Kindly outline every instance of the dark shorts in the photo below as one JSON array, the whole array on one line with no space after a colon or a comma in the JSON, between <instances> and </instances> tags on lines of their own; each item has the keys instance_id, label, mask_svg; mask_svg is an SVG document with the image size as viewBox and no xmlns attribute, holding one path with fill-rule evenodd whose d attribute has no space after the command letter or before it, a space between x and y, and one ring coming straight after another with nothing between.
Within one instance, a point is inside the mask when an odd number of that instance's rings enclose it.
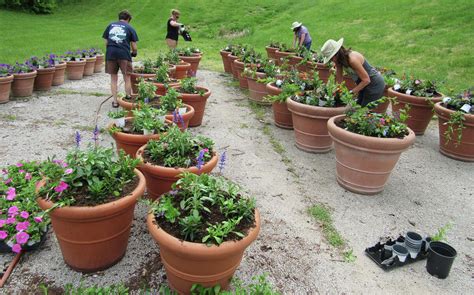
<instances>
[{"instance_id":1,"label":"dark shorts","mask_svg":"<svg viewBox=\"0 0 474 295\"><path fill-rule=\"evenodd\" d=\"M106 70L105 68L106 73L111 74L117 74L120 67L122 74L131 74L133 70L132 63L131 61L125 60L107 60L106 63Z\"/></svg>"},{"instance_id":2,"label":"dark shorts","mask_svg":"<svg viewBox=\"0 0 474 295\"><path fill-rule=\"evenodd\" d=\"M383 77L379 74L378 75L371 77L371 81L369 85L368 85L363 89L359 92L357 103L361 105L361 106L365 106L369 103L379 99L383 96L385 85Z\"/></svg>"}]
</instances>

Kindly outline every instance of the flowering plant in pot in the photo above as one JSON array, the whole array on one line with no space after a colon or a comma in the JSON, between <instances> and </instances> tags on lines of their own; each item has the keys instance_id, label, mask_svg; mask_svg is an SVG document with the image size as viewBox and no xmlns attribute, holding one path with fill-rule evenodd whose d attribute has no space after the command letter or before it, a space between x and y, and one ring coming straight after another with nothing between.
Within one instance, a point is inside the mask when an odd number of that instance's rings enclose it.
<instances>
[{"instance_id":1,"label":"flowering plant in pot","mask_svg":"<svg viewBox=\"0 0 474 295\"><path fill-rule=\"evenodd\" d=\"M439 127L440 152L449 157L459 160L472 162L474 159L474 98L472 95L472 89L469 89L458 95L453 97L445 97L442 101L435 104L435 111L438 117Z\"/></svg>"},{"instance_id":2,"label":"flowering plant in pot","mask_svg":"<svg viewBox=\"0 0 474 295\"><path fill-rule=\"evenodd\" d=\"M181 85L174 86L183 102L193 107L194 109L194 114L189 122L189 126L192 127L200 126L202 124L206 103L211 94L211 91L205 87L197 86L197 79L193 77L189 77L191 78L186 78L181 81Z\"/></svg>"},{"instance_id":3,"label":"flowering plant in pot","mask_svg":"<svg viewBox=\"0 0 474 295\"><path fill-rule=\"evenodd\" d=\"M150 59L148 58L144 60L143 61L141 66L135 66L133 67L133 71L130 76L131 77L132 91L135 94L138 90L137 85L139 81L141 78L146 79L151 79L155 77L156 68L155 67L155 63Z\"/></svg>"},{"instance_id":4,"label":"flowering plant in pot","mask_svg":"<svg viewBox=\"0 0 474 295\"><path fill-rule=\"evenodd\" d=\"M123 95L119 96L117 101L122 108L129 111L128 116L132 118L133 114L131 110L138 107L138 103L146 103L159 104L159 99L155 92L157 88L152 82L146 81L142 78L140 78L138 84L136 85L137 89L137 94L132 96L130 99L122 96Z\"/></svg>"},{"instance_id":5,"label":"flowering plant in pot","mask_svg":"<svg viewBox=\"0 0 474 295\"><path fill-rule=\"evenodd\" d=\"M0 64L0 104L4 103L8 103L10 94L11 87L14 77L12 73L12 69L10 65L6 64Z\"/></svg>"},{"instance_id":6,"label":"flowering plant in pot","mask_svg":"<svg viewBox=\"0 0 474 295\"><path fill-rule=\"evenodd\" d=\"M84 74L84 70L86 66L86 59L83 58L81 52L77 52L69 51L65 54L66 65L67 63L66 70L66 74L68 79L71 80L79 80L83 78Z\"/></svg>"},{"instance_id":7,"label":"flowering plant in pot","mask_svg":"<svg viewBox=\"0 0 474 295\"><path fill-rule=\"evenodd\" d=\"M11 252L19 253L21 250L25 251L37 249L44 240L50 222L49 218L36 203L35 196L35 185L41 178L40 172L42 167L40 163L36 162L31 162L21 161L13 165L8 166L0 170L0 208L3 208L0 212L0 253Z\"/></svg>"},{"instance_id":8,"label":"flowering plant in pot","mask_svg":"<svg viewBox=\"0 0 474 295\"><path fill-rule=\"evenodd\" d=\"M183 61L176 50L169 50L164 57L164 60L168 62L170 64L175 66L176 68L174 73L172 73L172 77L176 79L182 79L188 76L188 72L191 68L191 64L188 62Z\"/></svg>"},{"instance_id":9,"label":"flowering plant in pot","mask_svg":"<svg viewBox=\"0 0 474 295\"><path fill-rule=\"evenodd\" d=\"M49 56L39 58L33 55L29 60L32 66L36 69L37 73L34 84L34 90L39 91L47 91L51 89L56 68L55 67L55 60Z\"/></svg>"},{"instance_id":10,"label":"flowering plant in pot","mask_svg":"<svg viewBox=\"0 0 474 295\"><path fill-rule=\"evenodd\" d=\"M246 67L253 67L257 64L262 62L262 58L261 54L257 52L252 48L248 48L240 54L238 59L233 62L234 63L233 68L236 73L236 75L239 80L239 85L241 88L248 89L248 84L247 77L243 76L243 72Z\"/></svg>"},{"instance_id":11,"label":"flowering plant in pot","mask_svg":"<svg viewBox=\"0 0 474 295\"><path fill-rule=\"evenodd\" d=\"M64 82L66 69L67 65L64 56L59 56L55 54L52 53L47 56L49 63L54 64L55 70L53 76L52 86L58 86L63 84Z\"/></svg>"},{"instance_id":12,"label":"flowering plant in pot","mask_svg":"<svg viewBox=\"0 0 474 295\"><path fill-rule=\"evenodd\" d=\"M334 141L336 156L336 171L338 183L346 189L359 194L376 194L383 191L385 185L402 152L408 148L415 141L415 133L403 123L408 118L407 109L402 109L393 116L383 113L375 113L370 110L370 106L363 107L353 102L345 115L341 115L330 118L328 122L329 133Z\"/></svg>"},{"instance_id":13,"label":"flowering plant in pot","mask_svg":"<svg viewBox=\"0 0 474 295\"><path fill-rule=\"evenodd\" d=\"M280 49L283 44L284 43L274 41L270 41L265 47L267 54L268 58L272 59L276 59L277 58L275 54L276 51Z\"/></svg>"},{"instance_id":14,"label":"flowering plant in pot","mask_svg":"<svg viewBox=\"0 0 474 295\"><path fill-rule=\"evenodd\" d=\"M11 67L11 71L14 77L13 81L11 85L11 91L13 96L18 97L22 97L31 96L33 92L35 79L37 75L37 72L33 66L30 61L26 61L24 64L16 63Z\"/></svg>"},{"instance_id":15,"label":"flowering plant in pot","mask_svg":"<svg viewBox=\"0 0 474 295\"><path fill-rule=\"evenodd\" d=\"M194 136L187 131L181 131L177 126L173 125L158 140L151 140L137 151L137 157L141 162L139 169L144 173L147 180L147 190L150 198L155 199L171 189L171 185L177 181L181 172L188 171L198 174L201 173L208 173L217 165L217 156L214 150L214 144L212 140L203 136Z\"/></svg>"},{"instance_id":16,"label":"flowering plant in pot","mask_svg":"<svg viewBox=\"0 0 474 295\"><path fill-rule=\"evenodd\" d=\"M108 115L108 117L114 120L114 123L116 127L123 128L125 125L125 118L128 112L122 109L123 110L111 111L109 111L107 115Z\"/></svg>"},{"instance_id":17,"label":"flowering plant in pot","mask_svg":"<svg viewBox=\"0 0 474 295\"><path fill-rule=\"evenodd\" d=\"M175 88L171 88L165 95L160 97L159 107L167 113L166 119L171 120L179 125L181 130L185 130L189 125L190 121L193 117L195 113L194 107L189 104L184 104L182 100L182 96Z\"/></svg>"},{"instance_id":18,"label":"flowering plant in pot","mask_svg":"<svg viewBox=\"0 0 474 295\"><path fill-rule=\"evenodd\" d=\"M116 156L113 149L97 146L98 132L97 127L94 133L95 145L83 150L79 149L80 135L76 133L77 147L68 153L62 165L58 165L52 161L46 161L42 174L43 179L37 190L39 207L48 212L65 261L72 269L84 272L92 272L108 268L119 261L125 254L136 202L139 197L143 194L145 186L145 180L142 174L135 168L139 161L127 155L122 151Z\"/></svg>"},{"instance_id":19,"label":"flowering plant in pot","mask_svg":"<svg viewBox=\"0 0 474 295\"><path fill-rule=\"evenodd\" d=\"M94 51L92 51L89 49L84 49L80 50L81 49L77 50L77 54L79 55L86 60L86 64L84 68L84 72L83 75L86 76L90 76L94 73L96 61L96 56L94 53Z\"/></svg>"},{"instance_id":20,"label":"flowering plant in pot","mask_svg":"<svg viewBox=\"0 0 474 295\"><path fill-rule=\"evenodd\" d=\"M157 202L153 203L147 219L147 223L149 231L159 246L161 258L165 265L168 281L171 287L182 294L189 294L193 284L199 284L205 287L219 285L224 289L228 288L230 279L241 262L245 249L256 239L260 229L260 220L259 213L255 206L255 200L246 196L238 185L222 177L218 177L205 174L197 175L186 171L173 187L174 190L163 195Z\"/></svg>"},{"instance_id":21,"label":"flowering plant in pot","mask_svg":"<svg viewBox=\"0 0 474 295\"><path fill-rule=\"evenodd\" d=\"M408 105L410 106L409 117L406 122L409 127L414 131L416 135L423 135L433 115L433 108L435 103L440 102L442 98L442 94L438 92L438 88L435 82L427 80L422 80L404 77L391 88L387 89L389 96L396 98L396 103L393 104L393 110L396 112Z\"/></svg>"},{"instance_id":22,"label":"flowering plant in pot","mask_svg":"<svg viewBox=\"0 0 474 295\"><path fill-rule=\"evenodd\" d=\"M247 80L249 92L249 99L257 103L262 104L271 104L263 99L268 93L266 88L266 84L274 80L275 76L279 70L273 60L263 59L261 61L249 67L245 68L242 74Z\"/></svg>"},{"instance_id":23,"label":"flowering plant in pot","mask_svg":"<svg viewBox=\"0 0 474 295\"><path fill-rule=\"evenodd\" d=\"M224 72L227 73L232 73L231 63L230 62L229 58L228 58L232 51L232 47L235 45L229 44L219 51L221 52L220 53L224 68Z\"/></svg>"},{"instance_id":24,"label":"flowering plant in pot","mask_svg":"<svg viewBox=\"0 0 474 295\"><path fill-rule=\"evenodd\" d=\"M180 84L180 80L174 79L170 77L169 66L166 64L162 64L156 69L155 73L155 77L151 80L156 87L156 94L159 95L165 95L167 91L167 89L171 87L177 86Z\"/></svg>"}]
</instances>

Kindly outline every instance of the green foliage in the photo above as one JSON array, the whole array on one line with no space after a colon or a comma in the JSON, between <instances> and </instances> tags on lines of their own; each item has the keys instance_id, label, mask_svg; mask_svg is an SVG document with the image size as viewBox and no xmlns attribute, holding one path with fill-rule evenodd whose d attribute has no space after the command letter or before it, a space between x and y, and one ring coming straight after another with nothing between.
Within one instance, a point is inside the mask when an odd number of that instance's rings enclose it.
<instances>
[{"instance_id":1,"label":"green foliage","mask_svg":"<svg viewBox=\"0 0 474 295\"><path fill-rule=\"evenodd\" d=\"M401 93L406 93L406 94L410 93L410 95L421 97L430 98L439 95L437 86L435 82L430 80L423 80L408 78L404 76L399 80L399 84L395 84L393 89ZM399 90L394 89L397 88Z\"/></svg>"},{"instance_id":2,"label":"green foliage","mask_svg":"<svg viewBox=\"0 0 474 295\"><path fill-rule=\"evenodd\" d=\"M52 13L57 6L57 0L3 0L0 4L3 4L7 8L13 9L26 10L31 11L37 14L48 14Z\"/></svg>"},{"instance_id":3,"label":"green foliage","mask_svg":"<svg viewBox=\"0 0 474 295\"><path fill-rule=\"evenodd\" d=\"M138 95L137 99L140 101L152 100L156 95L156 87L153 83L147 82L142 78L140 78L137 86L138 88Z\"/></svg>"},{"instance_id":4,"label":"green foliage","mask_svg":"<svg viewBox=\"0 0 474 295\"><path fill-rule=\"evenodd\" d=\"M180 56L193 56L193 55L202 53L199 48L193 47L187 47L185 48L177 48L176 50Z\"/></svg>"},{"instance_id":5,"label":"green foliage","mask_svg":"<svg viewBox=\"0 0 474 295\"><path fill-rule=\"evenodd\" d=\"M160 97L160 108L165 111L167 112L171 112L175 111L180 107L183 105L182 99L180 98L179 94L176 89L172 88L167 91L166 95Z\"/></svg>"},{"instance_id":6,"label":"green foliage","mask_svg":"<svg viewBox=\"0 0 474 295\"><path fill-rule=\"evenodd\" d=\"M336 84L334 75L331 75L326 83L319 79L319 75L315 74L313 80L306 82L303 84L308 90L303 90L294 94L291 98L295 101L304 104L323 107L335 107L350 104L353 100L352 95L344 84Z\"/></svg>"},{"instance_id":7,"label":"green foliage","mask_svg":"<svg viewBox=\"0 0 474 295\"><path fill-rule=\"evenodd\" d=\"M252 277L252 283L245 285L241 279L235 278L232 279L232 283L234 288L234 291L221 290L220 285L212 287L203 287L202 285L194 284L191 289L191 294L210 295L233 295L231 294L240 295L279 295L280 293L274 290L271 284L267 281L266 274L261 275Z\"/></svg>"},{"instance_id":8,"label":"green foliage","mask_svg":"<svg viewBox=\"0 0 474 295\"><path fill-rule=\"evenodd\" d=\"M151 74L155 73L155 65L153 61L149 58L147 58L142 61L143 66L139 67L135 67L133 71L137 73L146 74Z\"/></svg>"},{"instance_id":9,"label":"green foliage","mask_svg":"<svg viewBox=\"0 0 474 295\"><path fill-rule=\"evenodd\" d=\"M180 63L180 60L178 52L175 50L169 50L166 55L165 58L165 59L169 64L176 65Z\"/></svg>"},{"instance_id":10,"label":"green foliage","mask_svg":"<svg viewBox=\"0 0 474 295\"><path fill-rule=\"evenodd\" d=\"M154 108L146 104L141 104L139 108L132 110L134 116L133 121L133 127L132 131L136 133L142 133L145 129L150 131L153 130L157 133L163 132L167 130L167 125L164 119L165 113L163 110Z\"/></svg>"},{"instance_id":11,"label":"green foliage","mask_svg":"<svg viewBox=\"0 0 474 295\"><path fill-rule=\"evenodd\" d=\"M442 227L438 229L437 233L431 237L431 241L447 241L446 234L452 227L452 223L448 223Z\"/></svg>"},{"instance_id":12,"label":"green foliage","mask_svg":"<svg viewBox=\"0 0 474 295\"><path fill-rule=\"evenodd\" d=\"M344 244L344 240L334 226L333 223L330 212L326 206L320 205L314 205L309 209L309 213L319 222L320 222L323 229L323 233L326 238L331 246L338 247L342 247Z\"/></svg>"},{"instance_id":13,"label":"green foliage","mask_svg":"<svg viewBox=\"0 0 474 295\"><path fill-rule=\"evenodd\" d=\"M127 113L127 111L126 111L122 109L122 110L113 111L109 111L108 114L107 114L109 118L116 119L125 117Z\"/></svg>"},{"instance_id":14,"label":"green foliage","mask_svg":"<svg viewBox=\"0 0 474 295\"><path fill-rule=\"evenodd\" d=\"M384 80L385 84L389 87L393 87L396 83L398 79L396 78L396 74L394 70L383 67L377 67L377 69L381 74Z\"/></svg>"},{"instance_id":15,"label":"green foliage","mask_svg":"<svg viewBox=\"0 0 474 295\"><path fill-rule=\"evenodd\" d=\"M188 77L181 80L181 85L180 89L185 93L190 94L195 94L199 93L198 89L197 88L197 79L194 77Z\"/></svg>"},{"instance_id":16,"label":"green foliage","mask_svg":"<svg viewBox=\"0 0 474 295\"><path fill-rule=\"evenodd\" d=\"M166 84L170 82L169 70L169 66L166 64L161 64L157 69L156 67L155 76L155 82L160 83Z\"/></svg>"},{"instance_id":17,"label":"green foliage","mask_svg":"<svg viewBox=\"0 0 474 295\"><path fill-rule=\"evenodd\" d=\"M449 120L444 124L448 126L444 134L446 141L447 145L453 138L456 134L456 139L455 146L457 146L461 143L462 139L463 129L465 128L464 123L466 114L466 110L462 108L467 104L470 109L468 114L474 115L474 97L472 96L471 89L469 89L458 95L452 98L444 98L442 105L447 108L454 111L450 116Z\"/></svg>"},{"instance_id":18,"label":"green foliage","mask_svg":"<svg viewBox=\"0 0 474 295\"><path fill-rule=\"evenodd\" d=\"M84 287L81 282L80 286L76 288L71 284L65 285L64 292L65 295L112 295L110 294L117 295L129 295L129 288L122 284L100 287L97 285L90 287Z\"/></svg>"}]
</instances>

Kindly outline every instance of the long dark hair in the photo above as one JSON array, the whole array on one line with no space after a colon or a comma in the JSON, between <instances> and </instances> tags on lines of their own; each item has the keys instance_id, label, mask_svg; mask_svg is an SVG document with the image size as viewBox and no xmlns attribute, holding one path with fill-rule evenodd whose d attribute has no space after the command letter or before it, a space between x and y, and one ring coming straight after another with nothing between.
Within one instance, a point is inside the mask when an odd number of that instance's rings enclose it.
<instances>
[{"instance_id":1,"label":"long dark hair","mask_svg":"<svg viewBox=\"0 0 474 295\"><path fill-rule=\"evenodd\" d=\"M352 51L351 48L346 49L344 46L341 46L341 47L336 55L336 59L337 63L347 68L350 67L349 64L349 55L351 52Z\"/></svg>"}]
</instances>

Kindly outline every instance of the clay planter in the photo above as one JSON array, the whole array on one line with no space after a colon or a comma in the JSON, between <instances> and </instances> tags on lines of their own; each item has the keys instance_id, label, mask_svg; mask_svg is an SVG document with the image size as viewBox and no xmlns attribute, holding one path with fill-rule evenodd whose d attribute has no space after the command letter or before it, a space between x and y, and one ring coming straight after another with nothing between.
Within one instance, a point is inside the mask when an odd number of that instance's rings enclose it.
<instances>
[{"instance_id":1,"label":"clay planter","mask_svg":"<svg viewBox=\"0 0 474 295\"><path fill-rule=\"evenodd\" d=\"M245 67L245 65L242 61L238 60L236 60L232 63L234 63L233 68L236 74L239 81L239 84L240 88L244 89L248 89L248 85L247 78L244 76L242 76L242 73Z\"/></svg>"},{"instance_id":2,"label":"clay planter","mask_svg":"<svg viewBox=\"0 0 474 295\"><path fill-rule=\"evenodd\" d=\"M462 134L461 142L457 145L457 138L458 134L456 130L451 136L453 138L446 145L445 133L448 127L446 123L450 118L454 111L446 108L439 102L435 104L435 111L438 117L439 129L439 147L442 154L454 159L463 161L474 162L474 115L470 114L464 114L465 119L463 122L464 127ZM454 129L458 128L454 125Z\"/></svg>"},{"instance_id":3,"label":"clay planter","mask_svg":"<svg viewBox=\"0 0 474 295\"><path fill-rule=\"evenodd\" d=\"M268 58L271 59L276 60L277 58L275 54L275 52L280 48L276 48L267 46L265 47L267 54Z\"/></svg>"},{"instance_id":4,"label":"clay planter","mask_svg":"<svg viewBox=\"0 0 474 295\"><path fill-rule=\"evenodd\" d=\"M385 101L385 102L378 105L373 110L372 108L372 112L379 113L385 113L387 111L389 104L390 106L390 101L386 100L388 101Z\"/></svg>"},{"instance_id":5,"label":"clay planter","mask_svg":"<svg viewBox=\"0 0 474 295\"><path fill-rule=\"evenodd\" d=\"M405 107L406 103L410 106L410 110L408 112L409 117L405 123L409 126L408 127L414 131L416 135L423 135L433 115L433 108L429 101L429 98L421 97L414 96L401 93L393 90L393 88L389 88L387 91L390 96L395 97L398 103L392 106L392 112L398 112ZM440 102L443 96L439 95L430 99L434 103Z\"/></svg>"},{"instance_id":6,"label":"clay planter","mask_svg":"<svg viewBox=\"0 0 474 295\"><path fill-rule=\"evenodd\" d=\"M190 67L187 72L187 77L195 77L197 73L200 61L202 57L201 54L193 54L193 56L179 56L180 59L185 62L190 64Z\"/></svg>"},{"instance_id":7,"label":"clay planter","mask_svg":"<svg viewBox=\"0 0 474 295\"><path fill-rule=\"evenodd\" d=\"M93 57L87 57L86 60L86 64L84 70L84 76L89 76L93 75L95 68L96 58L95 56Z\"/></svg>"},{"instance_id":8,"label":"clay planter","mask_svg":"<svg viewBox=\"0 0 474 295\"><path fill-rule=\"evenodd\" d=\"M289 63L294 69L298 69L298 65L303 59L304 58L295 55L291 55L289 59Z\"/></svg>"},{"instance_id":9,"label":"clay planter","mask_svg":"<svg viewBox=\"0 0 474 295\"><path fill-rule=\"evenodd\" d=\"M296 145L299 149L309 152L318 153L322 153L330 151L332 147L332 140L328 133L327 122L330 118L344 113L347 107L322 107L303 104L288 98L287 101L287 105L289 110L292 114L293 125L295 137Z\"/></svg>"},{"instance_id":10,"label":"clay planter","mask_svg":"<svg viewBox=\"0 0 474 295\"><path fill-rule=\"evenodd\" d=\"M343 119L344 115L329 118L328 125L329 134L334 141L334 146L336 154L336 162L337 180L340 185L346 189L356 193L369 195L378 193L382 191L386 183L402 152L408 148L415 140L415 135L413 131L409 129L409 134L402 139L396 138L381 138L365 136L350 132L338 127L335 123Z\"/></svg>"},{"instance_id":11,"label":"clay planter","mask_svg":"<svg viewBox=\"0 0 474 295\"><path fill-rule=\"evenodd\" d=\"M233 76L233 78L237 80L239 78L238 73L235 68L234 65L234 61L238 59L240 57L234 56L231 54L230 53L227 57L231 66L231 72Z\"/></svg>"},{"instance_id":12,"label":"clay planter","mask_svg":"<svg viewBox=\"0 0 474 295\"><path fill-rule=\"evenodd\" d=\"M140 73L132 72L130 76L132 87L132 91L133 93L137 93L138 92L138 88L137 85L139 82L140 78L142 78L146 80L149 79L154 79L156 75L154 73L152 74L144 74Z\"/></svg>"},{"instance_id":13,"label":"clay planter","mask_svg":"<svg viewBox=\"0 0 474 295\"><path fill-rule=\"evenodd\" d=\"M134 215L134 210L137 199L143 195L145 187L145 178L141 172L135 169L135 173L139 179L139 184L130 195L121 198L115 201L92 207L81 207L69 206L55 209L49 213L51 218L52 225L55 233L65 261L72 269L82 272L93 272L106 269L115 264L125 255L131 226ZM40 207L44 210L50 209L54 204L39 197L37 200Z\"/></svg>"},{"instance_id":14,"label":"clay planter","mask_svg":"<svg viewBox=\"0 0 474 295\"><path fill-rule=\"evenodd\" d=\"M154 82L152 83L156 86L156 90L155 93L160 96L166 95L168 89L177 86L181 85L180 84L180 82L172 82L168 83L168 88L165 87L165 84L161 83Z\"/></svg>"},{"instance_id":15,"label":"clay planter","mask_svg":"<svg viewBox=\"0 0 474 295\"><path fill-rule=\"evenodd\" d=\"M163 230L158 226L154 215L150 213L147 217L147 225L150 233L159 246L161 259L165 267L168 281L171 288L182 294L191 294L190 290L193 284L199 284L205 287L211 287L216 285L220 285L222 289L227 289L231 278L242 260L244 251L257 237L260 230L260 217L259 212L256 208L255 213L255 227L250 229L247 234L243 239L236 241L227 241L218 246L217 245L207 246L206 244L183 241L172 236Z\"/></svg>"},{"instance_id":16,"label":"clay planter","mask_svg":"<svg viewBox=\"0 0 474 295\"><path fill-rule=\"evenodd\" d=\"M52 84L54 76L55 71L55 67L50 67L52 68L37 69L37 75L35 79L34 86L34 90L37 91L48 91L52 88Z\"/></svg>"},{"instance_id":17,"label":"clay planter","mask_svg":"<svg viewBox=\"0 0 474 295\"><path fill-rule=\"evenodd\" d=\"M248 77L246 77L248 82L249 96L250 100L262 105L270 105L271 103L263 100L263 96L264 97L268 95L266 84L257 82L258 79L266 78L266 74L257 72L256 74L257 76L256 78Z\"/></svg>"},{"instance_id":18,"label":"clay planter","mask_svg":"<svg viewBox=\"0 0 474 295\"><path fill-rule=\"evenodd\" d=\"M193 107L194 109L194 114L189 122L189 127L196 127L201 125L203 119L206 103L211 94L210 90L206 88L197 86L199 87L196 87L197 91L202 90L205 92L202 96L199 94L180 93L180 97L184 103ZM178 86L173 87L178 90L180 87Z\"/></svg>"},{"instance_id":19,"label":"clay planter","mask_svg":"<svg viewBox=\"0 0 474 295\"><path fill-rule=\"evenodd\" d=\"M293 125L292 116L291 112L288 109L286 102L273 102L272 107L274 119L274 124L278 127L285 129L293 129ZM281 88L276 87L273 83L269 83L265 86L269 95L278 95L282 92Z\"/></svg>"},{"instance_id":20,"label":"clay planter","mask_svg":"<svg viewBox=\"0 0 474 295\"><path fill-rule=\"evenodd\" d=\"M17 74L12 75L15 76L11 85L11 90L12 96L17 97L24 97L31 96L33 92L34 85L35 79L37 75L37 71L33 71L33 72Z\"/></svg>"},{"instance_id":21,"label":"clay planter","mask_svg":"<svg viewBox=\"0 0 474 295\"><path fill-rule=\"evenodd\" d=\"M288 58L297 54L294 52L284 52L277 50L274 52L275 58L275 64L278 65L282 65L282 63L281 59L284 58Z\"/></svg>"},{"instance_id":22,"label":"clay planter","mask_svg":"<svg viewBox=\"0 0 474 295\"><path fill-rule=\"evenodd\" d=\"M232 73L231 65L229 60L228 57L230 54L230 52L225 51L221 50L220 53L223 63L224 68L224 72L227 73Z\"/></svg>"},{"instance_id":23,"label":"clay planter","mask_svg":"<svg viewBox=\"0 0 474 295\"><path fill-rule=\"evenodd\" d=\"M117 101L120 107L124 108L123 109L128 111L128 115L127 113L126 117L133 117L132 109L136 108L137 103L133 103L123 100L123 98L118 96Z\"/></svg>"},{"instance_id":24,"label":"clay planter","mask_svg":"<svg viewBox=\"0 0 474 295\"><path fill-rule=\"evenodd\" d=\"M0 104L7 103L9 100L10 93L11 89L11 87L14 77L13 75L10 75L6 77L0 77Z\"/></svg>"},{"instance_id":25,"label":"clay planter","mask_svg":"<svg viewBox=\"0 0 474 295\"><path fill-rule=\"evenodd\" d=\"M175 65L176 67L176 69L174 73L170 75L172 78L177 79L182 79L187 77L188 72L191 68L191 64L187 62L181 62L177 65Z\"/></svg>"},{"instance_id":26,"label":"clay planter","mask_svg":"<svg viewBox=\"0 0 474 295\"><path fill-rule=\"evenodd\" d=\"M319 78L325 83L327 83L328 79L330 75L330 71L329 67L328 67L324 64L320 63L316 63L316 71L318 71Z\"/></svg>"},{"instance_id":27,"label":"clay planter","mask_svg":"<svg viewBox=\"0 0 474 295\"><path fill-rule=\"evenodd\" d=\"M67 65L66 62L63 62L56 65L55 66L55 71L53 75L53 79L52 84L54 86L58 86L63 84L65 79L65 73Z\"/></svg>"},{"instance_id":28,"label":"clay planter","mask_svg":"<svg viewBox=\"0 0 474 295\"><path fill-rule=\"evenodd\" d=\"M81 59L80 61L67 61L66 73L69 80L81 80L83 77L86 61L85 59Z\"/></svg>"},{"instance_id":29,"label":"clay planter","mask_svg":"<svg viewBox=\"0 0 474 295\"><path fill-rule=\"evenodd\" d=\"M184 126L182 126L182 124L180 122L176 123L182 131L183 131L189 127L189 123L190 121L193 117L195 113L195 111L193 107L191 105L187 104L183 104L183 106L187 108L187 109L186 113L182 115L183 120L184 122ZM165 116L166 120L173 121L173 115L171 114L169 114Z\"/></svg>"},{"instance_id":30,"label":"clay planter","mask_svg":"<svg viewBox=\"0 0 474 295\"><path fill-rule=\"evenodd\" d=\"M186 172L194 173L195 174L210 173L217 164L218 160L217 154L214 154L212 158L202 166L200 171L196 166L185 168L171 168L162 166L154 165L143 161L143 154L147 145L143 145L136 153L136 158L141 159L141 164L138 165L138 169L145 175L148 195L148 198L154 200L163 194L171 190L171 186L179 179L179 174Z\"/></svg>"},{"instance_id":31,"label":"clay planter","mask_svg":"<svg viewBox=\"0 0 474 295\"><path fill-rule=\"evenodd\" d=\"M350 76L343 76L344 81L346 86L349 90L351 90L357 86L357 85L352 79Z\"/></svg>"},{"instance_id":32,"label":"clay planter","mask_svg":"<svg viewBox=\"0 0 474 295\"><path fill-rule=\"evenodd\" d=\"M298 64L296 65L296 69L301 73L306 73L311 74L315 72L317 67L315 63L309 61L307 62L302 64Z\"/></svg>"},{"instance_id":33,"label":"clay planter","mask_svg":"<svg viewBox=\"0 0 474 295\"><path fill-rule=\"evenodd\" d=\"M102 69L104 65L104 55L102 54L100 55L95 55L96 59L94 67L94 73L97 73L102 72Z\"/></svg>"}]
</instances>

